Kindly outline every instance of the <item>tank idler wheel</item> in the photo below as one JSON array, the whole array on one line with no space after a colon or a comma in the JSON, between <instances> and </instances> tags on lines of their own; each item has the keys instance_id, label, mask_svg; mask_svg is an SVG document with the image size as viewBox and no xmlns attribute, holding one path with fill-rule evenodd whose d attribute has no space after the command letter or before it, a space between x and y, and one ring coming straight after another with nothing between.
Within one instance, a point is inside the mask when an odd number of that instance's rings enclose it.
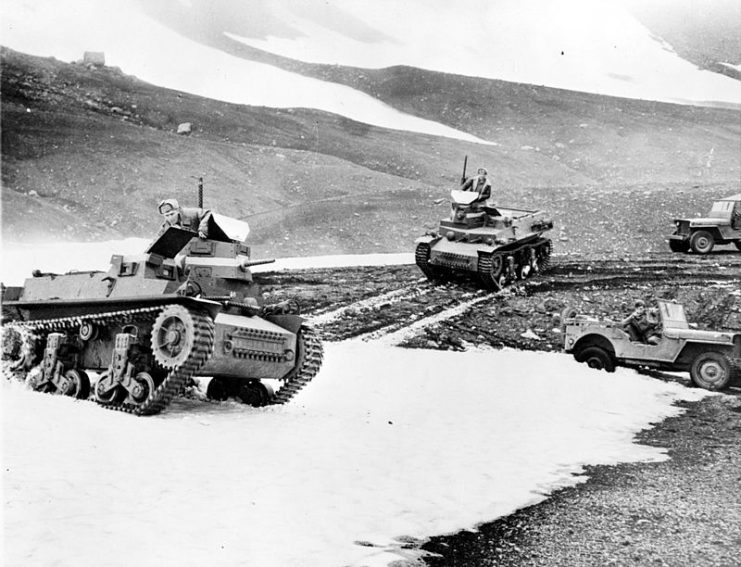
<instances>
[{"instance_id":1,"label":"tank idler wheel","mask_svg":"<svg viewBox=\"0 0 741 567\"><path fill-rule=\"evenodd\" d=\"M175 304L166 306L153 323L151 338L153 354L157 362L164 368L174 368L186 361L194 346L196 331L194 318L188 309L184 306Z\"/></svg>"},{"instance_id":2,"label":"tank idler wheel","mask_svg":"<svg viewBox=\"0 0 741 567\"><path fill-rule=\"evenodd\" d=\"M60 386L57 390L56 393L66 396L73 397L77 399L86 399L89 397L91 388L89 378L86 372L74 369L69 369L64 373L64 377L60 381Z\"/></svg>"},{"instance_id":3,"label":"tank idler wheel","mask_svg":"<svg viewBox=\"0 0 741 567\"><path fill-rule=\"evenodd\" d=\"M134 404L140 405L147 401L151 397L155 390L155 383L152 375L147 372L139 372L134 378L134 382L128 396Z\"/></svg>"},{"instance_id":4,"label":"tank idler wheel","mask_svg":"<svg viewBox=\"0 0 741 567\"><path fill-rule=\"evenodd\" d=\"M262 407L269 404L274 395L274 392L272 388L258 380L250 380L241 385L238 392L238 396L241 401L246 404L255 407Z\"/></svg>"},{"instance_id":5,"label":"tank idler wheel","mask_svg":"<svg viewBox=\"0 0 741 567\"><path fill-rule=\"evenodd\" d=\"M95 398L96 402L102 405L109 405L121 403L126 397L126 391L118 384L114 384L110 378L110 374L107 371L102 373L95 387Z\"/></svg>"}]
</instances>

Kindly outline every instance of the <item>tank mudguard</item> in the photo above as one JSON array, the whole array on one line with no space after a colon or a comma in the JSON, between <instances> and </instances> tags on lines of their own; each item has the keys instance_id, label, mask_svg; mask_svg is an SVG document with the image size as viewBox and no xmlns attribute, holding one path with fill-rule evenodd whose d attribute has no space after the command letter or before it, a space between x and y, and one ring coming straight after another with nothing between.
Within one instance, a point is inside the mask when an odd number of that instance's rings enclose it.
<instances>
[{"instance_id":1,"label":"tank mudguard","mask_svg":"<svg viewBox=\"0 0 741 567\"><path fill-rule=\"evenodd\" d=\"M422 244L426 244L433 245L442 238L439 236L423 235L425 236L418 237L415 241L416 245Z\"/></svg>"},{"instance_id":2,"label":"tank mudguard","mask_svg":"<svg viewBox=\"0 0 741 567\"><path fill-rule=\"evenodd\" d=\"M50 319L127 310L138 307L150 307L160 305L178 304L191 308L207 311L213 319L222 309L221 303L197 298L174 295L154 295L141 297L123 297L112 299L74 299L6 302L5 306L12 308L20 314L22 320L29 320Z\"/></svg>"},{"instance_id":3,"label":"tank mudguard","mask_svg":"<svg viewBox=\"0 0 741 567\"><path fill-rule=\"evenodd\" d=\"M263 316L266 320L274 324L295 334L297 334L301 326L305 321L305 319L297 315L289 314L278 314L276 315Z\"/></svg>"}]
</instances>

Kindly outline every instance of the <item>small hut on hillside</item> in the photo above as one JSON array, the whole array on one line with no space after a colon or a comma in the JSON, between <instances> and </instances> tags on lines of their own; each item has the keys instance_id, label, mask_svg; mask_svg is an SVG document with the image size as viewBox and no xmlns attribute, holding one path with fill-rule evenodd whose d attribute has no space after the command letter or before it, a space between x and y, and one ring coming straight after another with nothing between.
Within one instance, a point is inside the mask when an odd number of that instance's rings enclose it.
<instances>
[{"instance_id":1,"label":"small hut on hillside","mask_svg":"<svg viewBox=\"0 0 741 567\"><path fill-rule=\"evenodd\" d=\"M104 52L100 52L84 51L83 62L85 65L100 66L105 66L105 57Z\"/></svg>"}]
</instances>

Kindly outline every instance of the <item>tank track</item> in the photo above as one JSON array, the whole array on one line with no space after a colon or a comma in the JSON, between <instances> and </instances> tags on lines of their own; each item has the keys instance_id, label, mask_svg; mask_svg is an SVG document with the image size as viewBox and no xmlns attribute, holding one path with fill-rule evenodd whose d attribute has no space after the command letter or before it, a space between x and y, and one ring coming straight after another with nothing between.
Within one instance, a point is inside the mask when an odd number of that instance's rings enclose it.
<instances>
[{"instance_id":1,"label":"tank track","mask_svg":"<svg viewBox=\"0 0 741 567\"><path fill-rule=\"evenodd\" d=\"M98 403L107 409L140 415L153 415L162 411L183 388L187 382L212 354L214 341L214 323L208 315L197 311L189 311L194 319L196 331L193 348L184 362L170 371L145 402L138 404L124 402L108 404ZM10 323L4 326L16 329L25 336L34 338L35 344L44 343L51 332L63 332L78 331L83 322L89 322L99 326L113 327L125 324L139 323L151 326L157 315L165 306L139 308L71 317Z\"/></svg>"},{"instance_id":2,"label":"tank track","mask_svg":"<svg viewBox=\"0 0 741 567\"><path fill-rule=\"evenodd\" d=\"M290 372L283 385L276 393L269 403L273 406L287 403L302 389L310 382L317 373L322 363L323 357L323 348L316 331L312 328L302 324L298 334L299 348L299 354L296 368Z\"/></svg>"},{"instance_id":3,"label":"tank track","mask_svg":"<svg viewBox=\"0 0 741 567\"><path fill-rule=\"evenodd\" d=\"M421 243L417 245L415 253L415 263L429 280L433 281L439 279L440 275L429 263L430 249L430 245L426 243Z\"/></svg>"}]
</instances>

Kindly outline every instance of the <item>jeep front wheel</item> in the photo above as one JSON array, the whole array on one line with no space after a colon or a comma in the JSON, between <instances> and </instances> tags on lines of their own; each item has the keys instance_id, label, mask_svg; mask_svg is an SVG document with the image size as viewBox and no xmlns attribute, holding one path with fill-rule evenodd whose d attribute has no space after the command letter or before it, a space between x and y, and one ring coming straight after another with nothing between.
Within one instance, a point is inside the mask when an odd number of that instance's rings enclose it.
<instances>
[{"instance_id":1,"label":"jeep front wheel","mask_svg":"<svg viewBox=\"0 0 741 567\"><path fill-rule=\"evenodd\" d=\"M729 359L721 353L715 352L707 352L699 355L692 364L690 371L691 380L697 386L712 391L722 390L729 384L731 377L731 365Z\"/></svg>"},{"instance_id":2,"label":"jeep front wheel","mask_svg":"<svg viewBox=\"0 0 741 567\"><path fill-rule=\"evenodd\" d=\"M695 253L702 254L707 254L711 252L714 246L714 239L711 233L707 231L701 230L693 234L690 241L690 246Z\"/></svg>"},{"instance_id":3,"label":"jeep front wheel","mask_svg":"<svg viewBox=\"0 0 741 567\"><path fill-rule=\"evenodd\" d=\"M669 246L672 252L682 252L680 253L688 252L690 246L687 241L677 240L669 240Z\"/></svg>"},{"instance_id":4,"label":"jeep front wheel","mask_svg":"<svg viewBox=\"0 0 741 567\"><path fill-rule=\"evenodd\" d=\"M615 365L611 355L604 349L600 347L594 346L584 349L579 355L578 360L586 364L591 368L599 370L604 370L608 372L615 372Z\"/></svg>"}]
</instances>

